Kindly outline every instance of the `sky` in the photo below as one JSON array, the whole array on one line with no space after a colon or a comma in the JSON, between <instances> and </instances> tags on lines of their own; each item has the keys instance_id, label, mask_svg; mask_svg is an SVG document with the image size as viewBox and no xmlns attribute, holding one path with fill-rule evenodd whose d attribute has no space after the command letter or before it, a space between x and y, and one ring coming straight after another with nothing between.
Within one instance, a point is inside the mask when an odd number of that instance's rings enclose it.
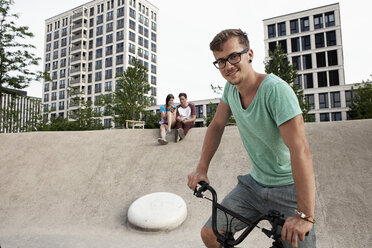
<instances>
[{"instance_id":1,"label":"sky","mask_svg":"<svg viewBox=\"0 0 372 248\"><path fill-rule=\"evenodd\" d=\"M180 92L186 92L190 101L209 99L219 97L211 89L210 84L223 86L225 82L219 72L213 65L214 58L212 53L209 49L209 43L217 33L224 29L231 28L240 28L248 34L254 55L253 66L256 71L264 73L264 61L265 57L263 20L269 18L317 7L337 3L336 1L316 0L262 0L258 1L236 0L171 0L147 0L159 9L158 20L158 104L163 104L167 94L171 93L177 97ZM339 0L341 16L341 24L343 48L345 79L347 84L360 82L371 78L372 70L372 50L371 46L372 38L371 26L372 22L372 16L370 12L372 8L372 2L367 0ZM44 57L45 20L61 13L91 1L89 0L16 0L10 11L21 15L16 24L28 26L35 36L27 42L36 46L36 50L32 51L39 57ZM42 84L34 81L26 90L29 96L42 97ZM40 62L39 70L43 69Z\"/></svg>"}]
</instances>

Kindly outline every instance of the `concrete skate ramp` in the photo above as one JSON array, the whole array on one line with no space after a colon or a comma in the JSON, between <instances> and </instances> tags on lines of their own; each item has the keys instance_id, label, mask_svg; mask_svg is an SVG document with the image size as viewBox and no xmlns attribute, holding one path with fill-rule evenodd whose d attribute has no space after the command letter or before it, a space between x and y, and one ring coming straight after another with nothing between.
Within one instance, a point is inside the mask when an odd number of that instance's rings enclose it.
<instances>
[{"instance_id":1,"label":"concrete skate ramp","mask_svg":"<svg viewBox=\"0 0 372 248\"><path fill-rule=\"evenodd\" d=\"M200 228L211 213L210 202L195 197L186 185L188 173L194 169L198 161L206 128L193 128L184 141L176 144L172 139L167 146L157 145L158 130L123 130L72 132L46 132L0 135L0 244L2 248L25 247L30 248L95 247L203 247L199 233ZM372 120L316 123L305 124L315 166L317 192L316 209L316 219L317 247L325 248L334 247L369 247L372 242L371 228L372 224L372 172ZM146 232L135 229L128 225L126 213L131 203L136 199L148 193L165 191L177 194L186 201L188 209L187 219L181 226L174 230L164 232ZM247 155L243 147L236 127L227 127L220 146L211 164L209 176L212 185L218 193L220 200L236 183L236 175L247 173L250 167ZM241 247L269 247L271 243L259 230L251 234Z\"/></svg>"}]
</instances>

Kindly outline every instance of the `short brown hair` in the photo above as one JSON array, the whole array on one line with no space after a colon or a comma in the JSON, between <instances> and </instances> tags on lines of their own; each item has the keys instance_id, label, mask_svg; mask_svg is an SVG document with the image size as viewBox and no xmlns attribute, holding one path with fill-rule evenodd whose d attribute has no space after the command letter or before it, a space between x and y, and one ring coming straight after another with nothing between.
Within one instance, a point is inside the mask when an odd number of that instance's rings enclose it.
<instances>
[{"instance_id":1,"label":"short brown hair","mask_svg":"<svg viewBox=\"0 0 372 248\"><path fill-rule=\"evenodd\" d=\"M233 37L238 37L239 39L239 43L249 49L249 40L247 34L240 29L226 29L217 34L214 38L210 44L210 49L213 51L221 51L222 49L222 45L228 40Z\"/></svg>"},{"instance_id":2,"label":"short brown hair","mask_svg":"<svg viewBox=\"0 0 372 248\"><path fill-rule=\"evenodd\" d=\"M179 93L179 97L178 95L179 99L182 95L183 96L187 99L187 94L185 93Z\"/></svg>"}]
</instances>

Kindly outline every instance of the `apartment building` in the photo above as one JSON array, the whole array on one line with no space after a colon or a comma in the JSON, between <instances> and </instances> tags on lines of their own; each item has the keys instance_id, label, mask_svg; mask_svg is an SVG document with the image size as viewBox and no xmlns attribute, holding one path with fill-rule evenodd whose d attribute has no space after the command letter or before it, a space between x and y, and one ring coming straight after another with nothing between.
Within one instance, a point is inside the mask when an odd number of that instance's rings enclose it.
<instances>
[{"instance_id":1,"label":"apartment building","mask_svg":"<svg viewBox=\"0 0 372 248\"><path fill-rule=\"evenodd\" d=\"M41 98L31 97L27 96L27 91L4 88L0 98L1 104L1 108L0 110L2 114L0 121L0 133L14 133L21 132L32 131L37 121L38 116L41 114Z\"/></svg>"},{"instance_id":2,"label":"apartment building","mask_svg":"<svg viewBox=\"0 0 372 248\"><path fill-rule=\"evenodd\" d=\"M311 109L310 113L315 117L315 121L336 121L345 120L349 117L348 112L352 96L350 89L353 84L345 84L343 51L341 27L340 8L339 3L328 5L298 12L271 18L263 20L264 27L265 59L269 61L269 51L273 51L279 43L288 56L288 60L298 69L298 77L295 83L299 85L304 91L305 96L311 105Z\"/></svg>"},{"instance_id":3,"label":"apartment building","mask_svg":"<svg viewBox=\"0 0 372 248\"><path fill-rule=\"evenodd\" d=\"M79 102L74 102L69 90L73 88L75 93L80 95L83 100L89 100L96 104L102 94L109 95L116 89L116 75L121 73L129 66L133 65L135 59L148 68L148 80L151 85L150 95L154 97L153 105L156 105L158 75L157 70L158 21L158 8L145 0L95 0L45 20L45 49L44 64L45 70L52 80L43 83L43 110L49 118L63 117L68 118L70 111L76 110L79 106ZM111 116L102 117L102 122L106 128L114 126ZM102 107L94 106L96 112L103 112Z\"/></svg>"}]
</instances>

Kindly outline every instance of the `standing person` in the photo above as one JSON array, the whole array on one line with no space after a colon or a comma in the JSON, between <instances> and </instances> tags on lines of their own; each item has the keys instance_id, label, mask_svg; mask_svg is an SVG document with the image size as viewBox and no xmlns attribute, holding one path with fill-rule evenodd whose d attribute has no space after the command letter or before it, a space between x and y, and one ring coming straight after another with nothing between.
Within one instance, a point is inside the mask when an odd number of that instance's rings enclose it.
<instances>
[{"instance_id":1,"label":"standing person","mask_svg":"<svg viewBox=\"0 0 372 248\"><path fill-rule=\"evenodd\" d=\"M196 119L196 109L194 105L190 103L187 102L187 94L185 93L180 93L179 96L180 102L181 104L177 106L176 123L176 142L177 142L185 138L186 135L191 128L194 127L194 123Z\"/></svg>"},{"instance_id":2,"label":"standing person","mask_svg":"<svg viewBox=\"0 0 372 248\"><path fill-rule=\"evenodd\" d=\"M158 142L163 145L166 145L168 142L165 137L171 133L171 128L175 126L176 121L176 117L177 107L173 104L174 98L173 94L168 94L166 98L166 104L161 106L160 109L161 118L160 125L160 138L158 138Z\"/></svg>"},{"instance_id":3,"label":"standing person","mask_svg":"<svg viewBox=\"0 0 372 248\"><path fill-rule=\"evenodd\" d=\"M216 60L213 64L227 81L223 95L213 120L207 130L202 149L200 160L195 170L188 175L188 185L193 191L199 181L209 182L207 175L210 162L220 143L228 119L233 113L243 143L251 161L250 174L238 176L238 184L225 198L221 204L237 212L248 219L252 220L274 208L286 216L286 220L281 232L284 247L315 247L314 218L315 194L315 183L312 160L304 128L302 113L296 96L288 84L273 74L268 75L257 73L252 66L253 52L250 48L247 35L239 29L231 29L220 32L209 45ZM211 218L201 230L202 238L207 247L218 247L219 245L211 228ZM226 230L226 218L219 213L217 221L219 230ZM246 226L233 219L231 232L237 232ZM309 235L305 239L305 234L310 231Z\"/></svg>"}]
</instances>

